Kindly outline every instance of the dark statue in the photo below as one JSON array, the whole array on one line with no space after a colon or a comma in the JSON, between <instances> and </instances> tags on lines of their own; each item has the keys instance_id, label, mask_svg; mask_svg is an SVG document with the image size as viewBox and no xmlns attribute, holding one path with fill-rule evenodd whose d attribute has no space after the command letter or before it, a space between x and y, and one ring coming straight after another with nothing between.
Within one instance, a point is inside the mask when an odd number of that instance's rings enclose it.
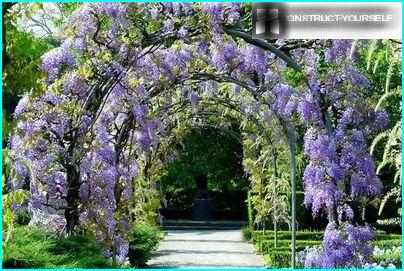
<instances>
[{"instance_id":1,"label":"dark statue","mask_svg":"<svg viewBox=\"0 0 404 271\"><path fill-rule=\"evenodd\" d=\"M194 201L193 216L194 220L214 220L214 200L209 197L208 182L207 173L203 173L196 176L195 177L197 188L197 192Z\"/></svg>"}]
</instances>

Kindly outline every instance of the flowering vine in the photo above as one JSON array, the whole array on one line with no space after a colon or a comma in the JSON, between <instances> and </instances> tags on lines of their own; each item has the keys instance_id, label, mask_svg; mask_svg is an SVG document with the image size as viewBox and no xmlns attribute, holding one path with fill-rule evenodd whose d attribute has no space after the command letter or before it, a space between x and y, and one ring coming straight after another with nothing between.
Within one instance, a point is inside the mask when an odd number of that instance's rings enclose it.
<instances>
[{"instance_id":1,"label":"flowering vine","mask_svg":"<svg viewBox=\"0 0 404 271\"><path fill-rule=\"evenodd\" d=\"M382 186L376 175L373 159L367 152L367 138L383 129L389 119L383 110L371 111L363 94L370 86L369 80L356 70L357 44L350 41L302 41L305 53L296 48L296 41L284 42L279 46L260 40L253 40L247 32L250 17L247 7L238 3L129 3L95 3L82 6L71 15L62 37L61 46L45 54L42 59L42 69L48 73L46 91L37 95L29 94L20 101L15 113L18 124L9 145L17 177L30 183L29 207L39 220L49 218L46 211L48 207L63 210L62 214L45 223L53 223L69 234L80 228L92 231L105 246L107 254L116 256L119 261L124 262L128 253L128 246L131 224L139 218L139 206L148 201L144 197L159 197L155 176L161 164L174 154L169 147L174 141L173 134L185 132L173 125L177 122L178 112L197 111L209 100L219 107L221 115L232 115L257 124L253 130L244 129L246 139L255 133L267 137L268 142L277 135L268 131L275 125L280 142L287 142L291 155L291 186L295 188L295 172L296 114L300 115L300 123L306 127L305 142L305 153L309 162L304 173L305 203L312 208L314 216L323 210L329 218L322 250L316 255L307 257L307 266L320 267L357 266L360 259L368 257L368 242L371 238L371 230L365 226L353 226L354 213L352 204L380 195ZM293 71L301 76L301 84L293 86L282 74ZM195 119L185 115L184 121L191 126ZM32 164L33 174L26 168L25 158ZM332 258L325 264L323 255ZM156 203L151 209L159 209Z\"/></svg>"}]
</instances>

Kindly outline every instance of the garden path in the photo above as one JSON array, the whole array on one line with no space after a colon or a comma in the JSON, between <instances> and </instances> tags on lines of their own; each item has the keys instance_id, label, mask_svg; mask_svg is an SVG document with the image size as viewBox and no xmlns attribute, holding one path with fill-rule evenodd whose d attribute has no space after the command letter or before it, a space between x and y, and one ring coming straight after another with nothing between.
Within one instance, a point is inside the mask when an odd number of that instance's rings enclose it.
<instances>
[{"instance_id":1,"label":"garden path","mask_svg":"<svg viewBox=\"0 0 404 271\"><path fill-rule=\"evenodd\" d=\"M148 262L149 268L265 268L264 262L261 256L255 253L251 244L246 244L242 239L241 230L168 230L165 238L160 244L155 256Z\"/></svg>"}]
</instances>

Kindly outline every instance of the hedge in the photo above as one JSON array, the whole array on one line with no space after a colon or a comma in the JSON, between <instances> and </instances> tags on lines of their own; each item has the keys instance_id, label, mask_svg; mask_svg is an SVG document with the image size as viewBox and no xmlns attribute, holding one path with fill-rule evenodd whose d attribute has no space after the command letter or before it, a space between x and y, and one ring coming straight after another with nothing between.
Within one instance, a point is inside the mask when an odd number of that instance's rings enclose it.
<instances>
[{"instance_id":1,"label":"hedge","mask_svg":"<svg viewBox=\"0 0 404 271\"><path fill-rule=\"evenodd\" d=\"M387 254L376 256L373 257L376 262L379 262L383 260L389 260L393 261L396 267L400 269L402 266L402 262L401 253L390 253L392 254Z\"/></svg>"},{"instance_id":2,"label":"hedge","mask_svg":"<svg viewBox=\"0 0 404 271\"><path fill-rule=\"evenodd\" d=\"M322 240L324 232L301 231L300 231L297 231L296 234L297 239L304 240ZM255 231L253 237L253 241L268 240L272 240L274 237L274 232L272 231L268 231L264 232L260 231ZM278 231L278 240L285 239L290 240L291 238L291 232L289 231Z\"/></svg>"},{"instance_id":3,"label":"hedge","mask_svg":"<svg viewBox=\"0 0 404 271\"><path fill-rule=\"evenodd\" d=\"M270 252L274 250L286 250L290 252L291 250L291 241L289 240L279 240L278 242L278 246L275 248L273 240L266 240L258 243L257 242L257 247L260 253L265 254ZM316 246L321 245L321 241L309 240L310 241L304 240L297 240L296 244L296 248L298 252L303 250L308 246Z\"/></svg>"},{"instance_id":4,"label":"hedge","mask_svg":"<svg viewBox=\"0 0 404 271\"><path fill-rule=\"evenodd\" d=\"M283 268L290 267L291 251L291 232L287 231L278 231L278 241L276 249L274 246L274 231L268 231L255 230L250 229L243 229L243 235L245 240L252 241L256 250L263 255L264 259L269 267L274 268ZM297 238L296 243L297 251L302 251L308 246L317 246L321 245L324 232L298 231L296 234ZM387 234L383 232L377 232L375 238L372 244L383 249L401 246L402 242L401 239L401 235L393 234ZM393 260L396 266L401 266L401 255L393 253L373 258L375 261L386 260Z\"/></svg>"},{"instance_id":5,"label":"hedge","mask_svg":"<svg viewBox=\"0 0 404 271\"><path fill-rule=\"evenodd\" d=\"M291 252L289 251L271 251L273 252L264 255L264 259L268 265L269 266L272 268L279 268L290 267L291 256Z\"/></svg>"}]
</instances>

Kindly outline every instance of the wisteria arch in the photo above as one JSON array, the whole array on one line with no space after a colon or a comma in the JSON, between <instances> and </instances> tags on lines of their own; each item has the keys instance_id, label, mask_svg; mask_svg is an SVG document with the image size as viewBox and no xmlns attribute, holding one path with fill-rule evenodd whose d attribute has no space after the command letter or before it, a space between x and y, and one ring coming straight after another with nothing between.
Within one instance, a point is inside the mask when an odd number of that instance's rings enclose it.
<instances>
[{"instance_id":1,"label":"wisteria arch","mask_svg":"<svg viewBox=\"0 0 404 271\"><path fill-rule=\"evenodd\" d=\"M273 134L273 129L266 129L264 126L268 125L268 120L261 120L253 114L244 112L241 108L240 104L236 103L240 101L233 100L225 90L232 86L225 82L224 90L219 90L213 93L208 93L208 96L199 99L197 103L191 99L185 99L168 106L156 109L159 113L160 117L165 114L172 116L181 115L181 119L174 118L174 124L166 123L166 134L173 134L172 127L176 127L180 122L182 129L193 129L208 128L222 131L234 138L243 145L243 137L245 137L246 133L254 137L258 137L262 136L271 150L271 163L275 169L275 182L278 177L276 169L278 163L277 160L277 150L272 139L276 137L276 144L281 144L287 141L286 134L282 143L282 126L278 130L279 133ZM244 136L237 134L225 127L230 122L236 126L240 126L241 119L244 119L252 124L256 129L247 132L244 128L242 129ZM157 143L154 153L165 153L162 155L171 157L172 150L182 139L184 135L177 137L175 141L170 140L170 145L162 150L159 150L161 143ZM194 118L202 119L206 119L213 116L223 119L218 121L212 120L210 124L204 122L200 123L193 123ZM277 197L275 188L273 198L274 210L272 216L279 214L276 206L280 200L276 201ZM274 223L275 235L277 237L278 219L274 217ZM281 198L286 202L281 201L283 205L289 205L289 201L286 196ZM281 126L273 121L269 123L272 126L276 125ZM147 178L149 173L142 174ZM126 126L126 129L133 129L130 127ZM229 115L229 111L235 114ZM228 79L233 82L235 79ZM221 123L224 121L226 124ZM224 89L219 87L218 89Z\"/></svg>"},{"instance_id":2,"label":"wisteria arch","mask_svg":"<svg viewBox=\"0 0 404 271\"><path fill-rule=\"evenodd\" d=\"M291 217L292 223L292 244L296 242L296 204L295 193L296 181L295 177L296 173L296 160L294 147L295 143L293 133L293 126L287 124L288 121L277 108L272 109L266 102L262 104L268 108L266 112L268 115L266 119L261 120L250 113L243 112L241 104L238 104L227 95L220 99L214 95L218 95L218 90L214 93L209 93L212 97L202 97L203 93L199 93L195 90L190 96L188 101L181 101L172 105L163 107L158 118L163 118L163 114L172 115L189 110L193 110L197 107L196 103L201 102L210 102L236 112L242 117L253 123L258 129L257 133L262 135L267 143L272 149L273 162L275 169L277 163L276 159L277 155L272 138L275 135L270 135L270 131L266 130L264 126L270 121L271 126L278 126L277 143L280 144L282 137L289 148L291 157L290 162L292 194L292 213ZM206 80L220 84L231 84L245 90L250 97L245 98L246 101L249 100L257 102L262 95L260 91L231 76L210 74L195 73L186 78L182 78L180 85L193 85L195 80L202 82ZM122 125L121 134L129 135L130 131L135 127ZM133 114L128 113L127 118L123 123L131 123L135 125ZM295 245L292 245L292 255L295 260L296 253ZM159 95L165 95L172 89L165 89ZM198 101L193 100L192 95L197 95ZM275 230L277 227L277 223L275 219ZM296 264L292 259L292 265ZM154 95L158 96L157 90ZM170 125L166 123L167 129ZM210 111L209 113L219 113ZM167 148L165 152L170 152ZM195 89L200 90L200 88L193 88ZM157 111L161 110L157 107ZM272 120L267 119L272 117Z\"/></svg>"},{"instance_id":3,"label":"wisteria arch","mask_svg":"<svg viewBox=\"0 0 404 271\"><path fill-rule=\"evenodd\" d=\"M247 114L252 114L267 122L277 121L287 139L291 155L291 191L295 192L295 119L299 116L301 125L306 126L305 151L308 162L304 175L305 203L312 208L314 215L324 211L331 221L326 231L322 248L306 257L306 267L355 267L370 256L369 240L373 237L370 228L353 222L354 213L350 204L377 196L381 190L381 184L375 173L374 162L366 150L366 138L384 127L388 120L385 110L374 111L367 107L363 94L371 83L354 67L359 43L351 41L278 41L274 44L263 40L254 40L248 33L250 22L250 7L236 3L158 3L142 4L97 3L85 5L72 14L63 34L61 46L44 55L42 68L48 73L47 89L39 95L29 94L22 99L14 113L18 123L16 132L10 142L11 157L15 166L15 179L30 180L30 210L37 213L38 222L49 219L48 215L40 213L42 206L51 200L62 199L65 221L62 226L69 235L78 227L94 232L112 255L123 261L128 251L127 233L130 229L133 188L146 159L157 145L160 138L166 137L166 128L171 116L159 110L186 96L192 105L218 89L218 84L232 84L234 99L241 102L240 109ZM292 86L284 75L294 76L298 83ZM324 69L328 65L334 69ZM294 268L295 257L291 261Z\"/></svg>"}]
</instances>

